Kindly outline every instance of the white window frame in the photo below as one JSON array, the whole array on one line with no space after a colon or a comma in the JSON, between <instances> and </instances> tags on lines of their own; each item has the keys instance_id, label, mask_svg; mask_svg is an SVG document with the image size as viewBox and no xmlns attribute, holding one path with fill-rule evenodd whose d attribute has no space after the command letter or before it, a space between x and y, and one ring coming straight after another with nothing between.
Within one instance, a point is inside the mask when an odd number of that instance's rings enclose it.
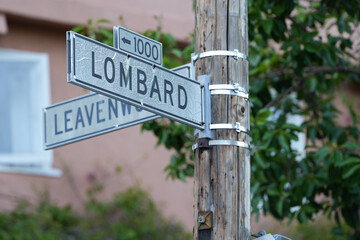
<instances>
[{"instance_id":1,"label":"white window frame","mask_svg":"<svg viewBox=\"0 0 360 240\"><path fill-rule=\"evenodd\" d=\"M36 91L37 100L31 103L35 104L34 108L39 110L32 117L32 132L37 134L31 134L31 140L34 142L30 152L20 154L14 153L6 154L0 153L0 172L15 173L29 174L53 177L60 177L62 173L61 170L52 168L53 157L53 153L51 150L45 151L43 148L43 128L42 109L50 104L50 84L48 56L46 53L38 53L21 51L9 49L4 49L0 48L0 63L15 64L23 63L30 64L32 68L31 71L35 71L36 79L36 87L30 87L29 91Z\"/></svg>"}]
</instances>

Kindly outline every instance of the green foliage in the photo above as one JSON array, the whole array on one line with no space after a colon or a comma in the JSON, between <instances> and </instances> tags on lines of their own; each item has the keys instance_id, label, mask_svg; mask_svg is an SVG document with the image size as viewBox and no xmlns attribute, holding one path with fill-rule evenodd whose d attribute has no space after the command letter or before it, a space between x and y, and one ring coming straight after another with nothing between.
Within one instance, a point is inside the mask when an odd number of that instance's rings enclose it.
<instances>
[{"instance_id":1,"label":"green foliage","mask_svg":"<svg viewBox=\"0 0 360 240\"><path fill-rule=\"evenodd\" d=\"M332 240L345 240L348 238L343 234L341 235L333 233L339 232L339 229L334 221L330 221L322 216L319 216L316 221L311 221L307 224L299 224L294 222L289 225L283 222L271 223L270 226L266 230L266 232L271 233L280 233L285 236L291 237L292 239L301 240L317 239ZM348 235L351 231L351 227L344 227L343 232Z\"/></svg>"},{"instance_id":2,"label":"green foliage","mask_svg":"<svg viewBox=\"0 0 360 240\"><path fill-rule=\"evenodd\" d=\"M46 199L42 200L38 205L34 206L25 201L19 203L16 209L11 212L0 214L0 239L5 240L72 240L101 240L105 239L128 240L155 240L159 239L172 240L178 240L191 239L191 234L185 233L181 225L170 221L163 218L148 194L138 187L133 187L123 193L117 194L110 202L103 202L97 201L94 195L90 195L90 200L86 206L86 211L85 215L79 216L69 206L61 207L52 204Z\"/></svg>"},{"instance_id":3,"label":"green foliage","mask_svg":"<svg viewBox=\"0 0 360 240\"><path fill-rule=\"evenodd\" d=\"M78 225L79 219L74 214L69 206L62 208L49 204L46 202L41 202L36 208L31 208L29 202L23 201L17 204L17 208L8 214L0 213L0 239L7 240L26 240L37 239L41 240L72 239L76 236L74 226Z\"/></svg>"},{"instance_id":4,"label":"green foliage","mask_svg":"<svg viewBox=\"0 0 360 240\"><path fill-rule=\"evenodd\" d=\"M352 30L360 27L359 0L326 0L309 2L293 0L248 0L250 93L252 106L251 114L252 162L251 166L252 176L251 182L252 202L252 209L255 214L269 213L279 219L288 217L291 221L295 218L301 222L306 222L320 212L337 221L339 229L333 233L342 233L341 217L352 230L352 239L360 239L360 157L359 104L346 102L349 109L349 123L339 124L338 117L342 114L333 103L336 94L340 95L339 88L356 86L360 84L359 58L352 54L360 47L352 41ZM193 176L193 161L191 149L193 138L193 129L168 120L163 119L143 124L143 130L152 130L159 140L157 144L176 151L165 170L169 177L183 179ZM145 31L146 36L163 42L165 67L171 68L188 61L193 50L193 44L182 50L177 47L176 42L170 35L160 31ZM306 153L302 154L296 151L291 143L298 141L299 133L304 133L306 140ZM304 120L301 125L294 125L287 120L294 115L302 116Z\"/></svg>"},{"instance_id":5,"label":"green foliage","mask_svg":"<svg viewBox=\"0 0 360 240\"><path fill-rule=\"evenodd\" d=\"M106 28L102 26L99 26L99 24L110 24L110 21L105 19L100 19L94 22L92 19L89 19L86 26L77 26L71 30L80 34L84 35L96 40L104 43L108 45L113 46L113 36L112 29Z\"/></svg>"},{"instance_id":6,"label":"green foliage","mask_svg":"<svg viewBox=\"0 0 360 240\"><path fill-rule=\"evenodd\" d=\"M352 230L348 227L344 228L346 229L341 229L336 226L336 225L332 223L330 224L327 222L323 223L322 221L319 221L315 223L313 222L305 225L305 224L298 225L295 227L295 231L293 236L295 236L300 237L297 239L316 239L337 240L345 240L348 238L347 237L343 235L349 235L351 231Z\"/></svg>"},{"instance_id":7,"label":"green foliage","mask_svg":"<svg viewBox=\"0 0 360 240\"><path fill-rule=\"evenodd\" d=\"M359 83L360 73L355 66L351 66L351 61L360 62L351 55L356 47L345 33L351 34L354 27L359 27L359 12L353 10L359 7L359 1L320 1L311 3L306 7L297 1L249 1L249 18L250 80L250 91L252 98L251 136L254 148L252 166L253 177L252 181L252 203L253 211L258 214L261 209L265 213L270 213L278 219L288 218L296 218L301 222L305 222L321 210L330 217L334 216L341 231L340 216L352 229L353 239L358 239L360 232L360 185L359 144L360 138L358 125L360 123L356 113L360 109L350 109L352 120L347 126L341 125L337 122L337 117L341 114L333 102L335 94L339 94L339 87ZM297 132L306 133L307 152L305 157L297 158L298 153L291 147L291 141L297 141ZM287 118L292 115L302 115L305 119L301 126L287 125ZM271 121L262 117L263 109L270 109L280 116ZM277 52L270 44L271 40L281 48ZM319 30L326 34L326 39L320 36ZM320 195L324 196L322 200L316 199ZM325 29L332 21L331 28ZM336 35L332 32L341 33Z\"/></svg>"},{"instance_id":8,"label":"green foliage","mask_svg":"<svg viewBox=\"0 0 360 240\"><path fill-rule=\"evenodd\" d=\"M167 33L163 33L160 28L160 30L154 31L156 30L148 30L143 33L143 35L153 39L162 43L163 45L163 66L167 68L173 68L185 63L188 63L190 60L190 55L193 51L194 47L193 48L193 44L189 45L186 49L183 50L179 48L176 41L171 34Z\"/></svg>"},{"instance_id":9,"label":"green foliage","mask_svg":"<svg viewBox=\"0 0 360 240\"><path fill-rule=\"evenodd\" d=\"M108 203L103 203L98 201L93 198L87 205L87 221L85 221L83 225L85 228L90 230L85 233L84 239L116 239L120 240L157 239L165 239L169 240L182 239L189 239L190 235L184 232L181 226L172 222L167 221L162 218L154 203L149 197L147 193L138 187L134 187L127 190L126 192L116 195L112 201Z\"/></svg>"},{"instance_id":10,"label":"green foliage","mask_svg":"<svg viewBox=\"0 0 360 240\"><path fill-rule=\"evenodd\" d=\"M193 155L191 150L193 139L193 128L176 122L172 120L164 119L158 119L160 120L151 121L143 124L142 130L152 131L157 136L158 140L157 145L163 145L170 150L175 150L175 154L172 155L169 165L164 169L172 179L177 178L185 182L185 177L189 176L193 176L194 172L193 161ZM194 45L192 44L188 45L185 49L180 49L174 39L170 34L161 32L161 30L156 31L152 30L146 30L144 35L158 41L162 42L164 55L163 58L163 66L169 68L173 68L190 61L191 53L194 52Z\"/></svg>"}]
</instances>

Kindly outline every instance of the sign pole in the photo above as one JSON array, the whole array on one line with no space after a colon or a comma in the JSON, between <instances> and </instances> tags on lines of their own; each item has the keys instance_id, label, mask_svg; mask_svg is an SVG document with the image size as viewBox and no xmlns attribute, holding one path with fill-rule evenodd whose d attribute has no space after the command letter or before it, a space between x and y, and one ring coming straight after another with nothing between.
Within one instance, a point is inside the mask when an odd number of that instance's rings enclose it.
<instances>
[{"instance_id":1,"label":"sign pole","mask_svg":"<svg viewBox=\"0 0 360 240\"><path fill-rule=\"evenodd\" d=\"M197 0L195 8L195 54L192 59L195 65L196 79L201 75L211 75L210 89L211 93L211 123L209 127L212 131L212 136L208 138L196 134L194 189L195 200L194 209L194 240L243 239L250 240L250 156L249 143L250 113L248 93L248 64L247 59L248 51L247 0L216 1L204 0Z\"/></svg>"}]
</instances>

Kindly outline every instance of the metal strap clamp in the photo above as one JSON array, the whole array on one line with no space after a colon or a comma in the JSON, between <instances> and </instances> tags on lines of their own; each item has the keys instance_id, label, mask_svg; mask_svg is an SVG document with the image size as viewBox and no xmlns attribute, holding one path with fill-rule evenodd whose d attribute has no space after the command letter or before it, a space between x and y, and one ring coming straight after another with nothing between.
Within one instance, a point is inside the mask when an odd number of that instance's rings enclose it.
<instances>
[{"instance_id":1,"label":"metal strap clamp","mask_svg":"<svg viewBox=\"0 0 360 240\"><path fill-rule=\"evenodd\" d=\"M249 95L248 91L239 85L238 83L233 83L235 84L221 84L209 85L209 89L211 93L211 95L222 94L229 95L233 95L238 96L244 98L247 102L249 99Z\"/></svg>"},{"instance_id":2,"label":"metal strap clamp","mask_svg":"<svg viewBox=\"0 0 360 240\"><path fill-rule=\"evenodd\" d=\"M225 56L234 57L234 59L238 60L239 58L244 60L248 60L248 57L244 54L240 52L239 51L238 49L234 49L234 51L220 50L216 50L204 52L196 55L192 55L191 60L194 62L202 58L204 58L214 56Z\"/></svg>"},{"instance_id":3,"label":"metal strap clamp","mask_svg":"<svg viewBox=\"0 0 360 240\"><path fill-rule=\"evenodd\" d=\"M234 124L223 123L217 124L210 124L209 128L211 129L209 130L220 129L235 129L238 133L243 132L249 134L250 132L250 130L242 126L241 126L239 122L237 122Z\"/></svg>"},{"instance_id":4,"label":"metal strap clamp","mask_svg":"<svg viewBox=\"0 0 360 240\"><path fill-rule=\"evenodd\" d=\"M250 149L250 145L242 141L228 140L209 140L208 145L211 146L235 146L244 148L249 149ZM193 151L198 148L199 148L199 146L196 142L194 145L193 143L192 149Z\"/></svg>"}]
</instances>

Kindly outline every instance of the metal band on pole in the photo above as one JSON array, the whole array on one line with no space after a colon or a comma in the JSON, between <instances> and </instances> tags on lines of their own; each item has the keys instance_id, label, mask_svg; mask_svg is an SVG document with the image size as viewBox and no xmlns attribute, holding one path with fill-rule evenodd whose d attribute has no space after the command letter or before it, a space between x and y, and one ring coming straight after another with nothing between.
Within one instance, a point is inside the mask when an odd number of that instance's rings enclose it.
<instances>
[{"instance_id":1,"label":"metal band on pole","mask_svg":"<svg viewBox=\"0 0 360 240\"><path fill-rule=\"evenodd\" d=\"M246 143L241 141L229 140L209 140L209 145L212 146L236 146L249 149L250 148L249 144Z\"/></svg>"},{"instance_id":2,"label":"metal band on pole","mask_svg":"<svg viewBox=\"0 0 360 240\"><path fill-rule=\"evenodd\" d=\"M208 145L211 146L235 146L244 148L249 149L250 149L250 145L242 141L228 140L209 140ZM197 143L192 145L192 149L193 151L199 147L199 145Z\"/></svg>"},{"instance_id":3,"label":"metal band on pole","mask_svg":"<svg viewBox=\"0 0 360 240\"><path fill-rule=\"evenodd\" d=\"M211 95L215 95L218 94L223 95L221 94L227 95L231 95L238 96L244 98L247 102L249 99L249 94L247 90L241 87L240 86L238 83L233 83L235 84L222 84L210 85L209 88Z\"/></svg>"},{"instance_id":4,"label":"metal band on pole","mask_svg":"<svg viewBox=\"0 0 360 240\"><path fill-rule=\"evenodd\" d=\"M249 134L250 132L250 130L242 126L241 126L239 122L234 123L236 124L221 123L217 124L210 124L210 130L221 129L233 129L237 131L238 132L243 132Z\"/></svg>"},{"instance_id":5,"label":"metal band on pole","mask_svg":"<svg viewBox=\"0 0 360 240\"><path fill-rule=\"evenodd\" d=\"M238 49L234 49L234 51L220 50L209 51L198 54L191 57L192 61L194 62L202 58L210 57L215 56L225 56L234 57L234 59L238 60L239 58L243 60L248 60L248 57L244 54L238 51Z\"/></svg>"}]
</instances>

